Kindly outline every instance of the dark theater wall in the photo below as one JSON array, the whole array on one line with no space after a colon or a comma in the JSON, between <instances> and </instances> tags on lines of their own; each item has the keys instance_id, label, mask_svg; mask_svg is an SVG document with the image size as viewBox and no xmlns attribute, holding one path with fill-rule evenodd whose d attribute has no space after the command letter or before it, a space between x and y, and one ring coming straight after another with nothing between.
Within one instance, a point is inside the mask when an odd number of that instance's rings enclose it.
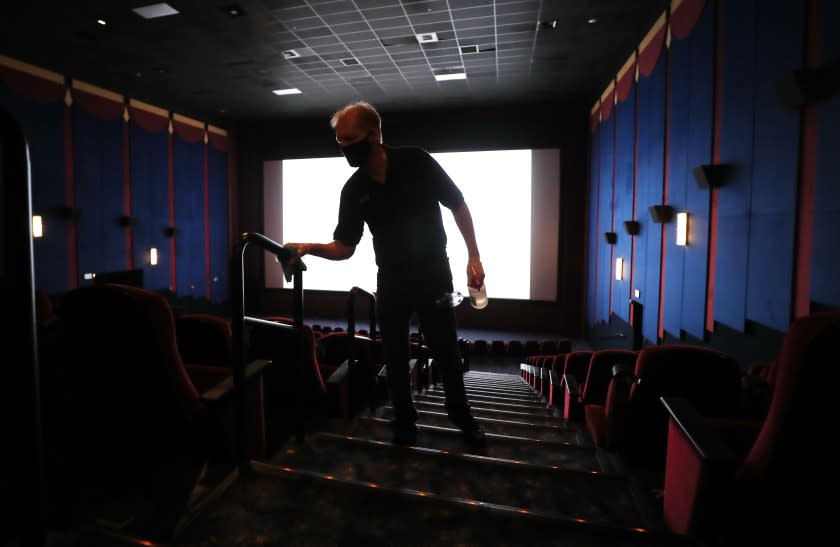
<instances>
[{"instance_id":1,"label":"dark theater wall","mask_svg":"<svg viewBox=\"0 0 840 547\"><path fill-rule=\"evenodd\" d=\"M590 152L601 159L601 170L590 174L588 197L613 208L599 210L599 215L624 214L633 191L626 181L636 176L636 218L643 225L634 251L616 245L614 249L628 261L637 303L644 310L641 330L645 344L680 341L710 344L733 354L745 365L775 356L782 334L794 318L818 309L840 307L835 271L840 244L838 221L840 183L831 165L837 154L839 98L835 96L791 106L780 92L782 83L793 81L794 71L819 68L839 55L835 29L840 21L837 3L818 0L803 2L780 1L686 0L673 3L634 54L639 58L639 77L635 82L639 103L636 162L617 161L613 180L603 180L614 154L606 144L611 136L627 148L623 102L605 109L605 95L591 111L601 111L590 138ZM633 330L632 320L614 303L608 316L599 304L612 281L613 262L596 261L597 272L589 272L588 302L587 330L593 336ZM650 223L648 207L661 202L689 214L688 245L676 245L674 220L661 225ZM702 186L696 178L695 167L720 163L730 167L718 185ZM603 233L589 233L588 247L605 257ZM603 195L612 183L616 193L610 200ZM614 301L622 298L624 290L612 293ZM599 232L608 226L601 220Z\"/></svg>"}]
</instances>

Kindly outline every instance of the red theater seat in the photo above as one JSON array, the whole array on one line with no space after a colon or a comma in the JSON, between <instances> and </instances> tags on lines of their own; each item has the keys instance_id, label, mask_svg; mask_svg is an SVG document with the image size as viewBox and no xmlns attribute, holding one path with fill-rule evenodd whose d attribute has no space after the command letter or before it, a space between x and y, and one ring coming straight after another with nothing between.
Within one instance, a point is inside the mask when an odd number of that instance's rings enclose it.
<instances>
[{"instance_id":1,"label":"red theater seat","mask_svg":"<svg viewBox=\"0 0 840 547\"><path fill-rule=\"evenodd\" d=\"M828 311L794 320L785 334L776 365L776 373L769 410L765 420L731 420L709 419L708 414L681 397L663 397L662 401L669 414L667 456L664 487L664 521L671 531L692 536L715 545L756 545L823 546L836 544L838 470L832 437L838 420L837 389L840 371L836 365L837 344L840 339L840 311Z\"/></svg>"},{"instance_id":2,"label":"red theater seat","mask_svg":"<svg viewBox=\"0 0 840 547\"><path fill-rule=\"evenodd\" d=\"M739 415L741 407L741 371L736 361L731 357L714 349L692 344L664 344L642 348L636 360L634 372L617 365L603 404L587 404L585 408L586 425L596 445L602 448L619 451L636 463L657 471L664 467L668 422L667 415L660 401L661 396L681 396L695 404L708 416L729 417Z\"/></svg>"},{"instance_id":3,"label":"red theater seat","mask_svg":"<svg viewBox=\"0 0 840 547\"><path fill-rule=\"evenodd\" d=\"M45 433L52 504L62 505L62 517L78 512L96 514L132 500L154 513L152 536L170 534L175 519L186 508L206 466L232 466L235 462L234 433L227 418L232 416L230 370L217 367L195 367L196 382L178 352L173 312L162 295L135 287L103 283L72 290L64 296L57 315L62 335L50 341L61 347L52 350L42 366L45 395Z\"/></svg>"}]
</instances>

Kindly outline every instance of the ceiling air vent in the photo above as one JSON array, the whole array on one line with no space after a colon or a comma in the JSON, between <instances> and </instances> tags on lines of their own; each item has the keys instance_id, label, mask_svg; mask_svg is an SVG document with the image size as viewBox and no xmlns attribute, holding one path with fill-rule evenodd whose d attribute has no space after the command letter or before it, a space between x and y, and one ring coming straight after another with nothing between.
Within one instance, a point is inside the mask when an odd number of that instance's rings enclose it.
<instances>
[{"instance_id":1,"label":"ceiling air vent","mask_svg":"<svg viewBox=\"0 0 840 547\"><path fill-rule=\"evenodd\" d=\"M293 49L288 49L290 50L285 50L282 52L285 59L290 59L299 58L301 55L297 51Z\"/></svg>"},{"instance_id":2,"label":"ceiling air vent","mask_svg":"<svg viewBox=\"0 0 840 547\"><path fill-rule=\"evenodd\" d=\"M346 66L351 66L358 65L361 63L355 58L348 58L344 59L341 59L341 62Z\"/></svg>"},{"instance_id":3,"label":"ceiling air vent","mask_svg":"<svg viewBox=\"0 0 840 547\"><path fill-rule=\"evenodd\" d=\"M469 45L467 46L461 46L460 50L462 54L472 54L480 52L477 45Z\"/></svg>"},{"instance_id":4,"label":"ceiling air vent","mask_svg":"<svg viewBox=\"0 0 840 547\"><path fill-rule=\"evenodd\" d=\"M436 32L426 33L416 34L417 41L421 44L438 42L438 38Z\"/></svg>"}]
</instances>

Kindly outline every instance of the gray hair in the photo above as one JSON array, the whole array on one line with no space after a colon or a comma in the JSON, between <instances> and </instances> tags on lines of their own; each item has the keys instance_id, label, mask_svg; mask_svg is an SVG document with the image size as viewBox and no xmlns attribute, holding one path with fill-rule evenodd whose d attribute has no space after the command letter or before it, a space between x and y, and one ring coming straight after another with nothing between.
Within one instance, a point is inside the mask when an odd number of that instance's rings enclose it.
<instances>
[{"instance_id":1,"label":"gray hair","mask_svg":"<svg viewBox=\"0 0 840 547\"><path fill-rule=\"evenodd\" d=\"M330 122L330 126L334 129L343 116L352 111L357 112L357 123L361 129L377 129L381 130L381 119L379 114L373 105L365 101L356 101L345 106L335 112L331 118Z\"/></svg>"}]
</instances>

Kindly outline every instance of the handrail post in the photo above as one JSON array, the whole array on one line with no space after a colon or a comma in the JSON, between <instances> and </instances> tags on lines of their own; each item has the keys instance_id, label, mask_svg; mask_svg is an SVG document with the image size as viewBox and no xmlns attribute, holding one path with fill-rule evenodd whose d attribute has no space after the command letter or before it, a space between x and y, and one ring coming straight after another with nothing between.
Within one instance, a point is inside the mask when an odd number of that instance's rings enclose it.
<instances>
[{"instance_id":1,"label":"handrail post","mask_svg":"<svg viewBox=\"0 0 840 547\"><path fill-rule=\"evenodd\" d=\"M231 283L232 327L232 342L234 395L236 457L240 473L245 475L250 469L250 460L247 454L245 378L244 372L247 358L244 342L244 253L248 241L243 237L236 244L230 260L230 270L233 278Z\"/></svg>"},{"instance_id":2,"label":"handrail post","mask_svg":"<svg viewBox=\"0 0 840 547\"><path fill-rule=\"evenodd\" d=\"M248 457L245 373L247 354L244 342L245 308L245 295L244 256L246 248L252 243L276 256L284 266L284 274L289 282L292 271L295 279L295 312L294 325L298 330L300 341L300 350L297 364L301 385L304 377L303 358L304 337L303 328L303 308L302 271L306 270L305 264L299 260L291 268L288 262L293 256L293 252L263 235L255 232L244 232L235 244L230 263L230 269L233 277L231 285L232 327L232 339L235 418L236 428L236 453L240 474L250 471L250 458ZM298 428L301 432L301 409L298 408Z\"/></svg>"},{"instance_id":3,"label":"handrail post","mask_svg":"<svg viewBox=\"0 0 840 547\"><path fill-rule=\"evenodd\" d=\"M21 405L2 413L5 426L11 420L11 429L4 428L4 434L12 438L6 449L13 461L13 467L5 471L12 475L12 492L5 494L16 503L9 513L13 518L12 538L16 535L23 545L40 546L46 544L46 509L48 490L45 466L44 427L41 410L40 364L38 350L38 329L36 324L34 251L32 232L32 191L29 146L20 125L4 108L0 107L0 192L4 196L0 201L0 234L3 238L3 244L0 248L0 261L4 266L0 272L0 289L3 293L4 305L11 310L14 319L10 322L8 353L18 357L8 360L9 367L4 367L7 383L14 392L4 398L9 403L20 401Z\"/></svg>"}]
</instances>

